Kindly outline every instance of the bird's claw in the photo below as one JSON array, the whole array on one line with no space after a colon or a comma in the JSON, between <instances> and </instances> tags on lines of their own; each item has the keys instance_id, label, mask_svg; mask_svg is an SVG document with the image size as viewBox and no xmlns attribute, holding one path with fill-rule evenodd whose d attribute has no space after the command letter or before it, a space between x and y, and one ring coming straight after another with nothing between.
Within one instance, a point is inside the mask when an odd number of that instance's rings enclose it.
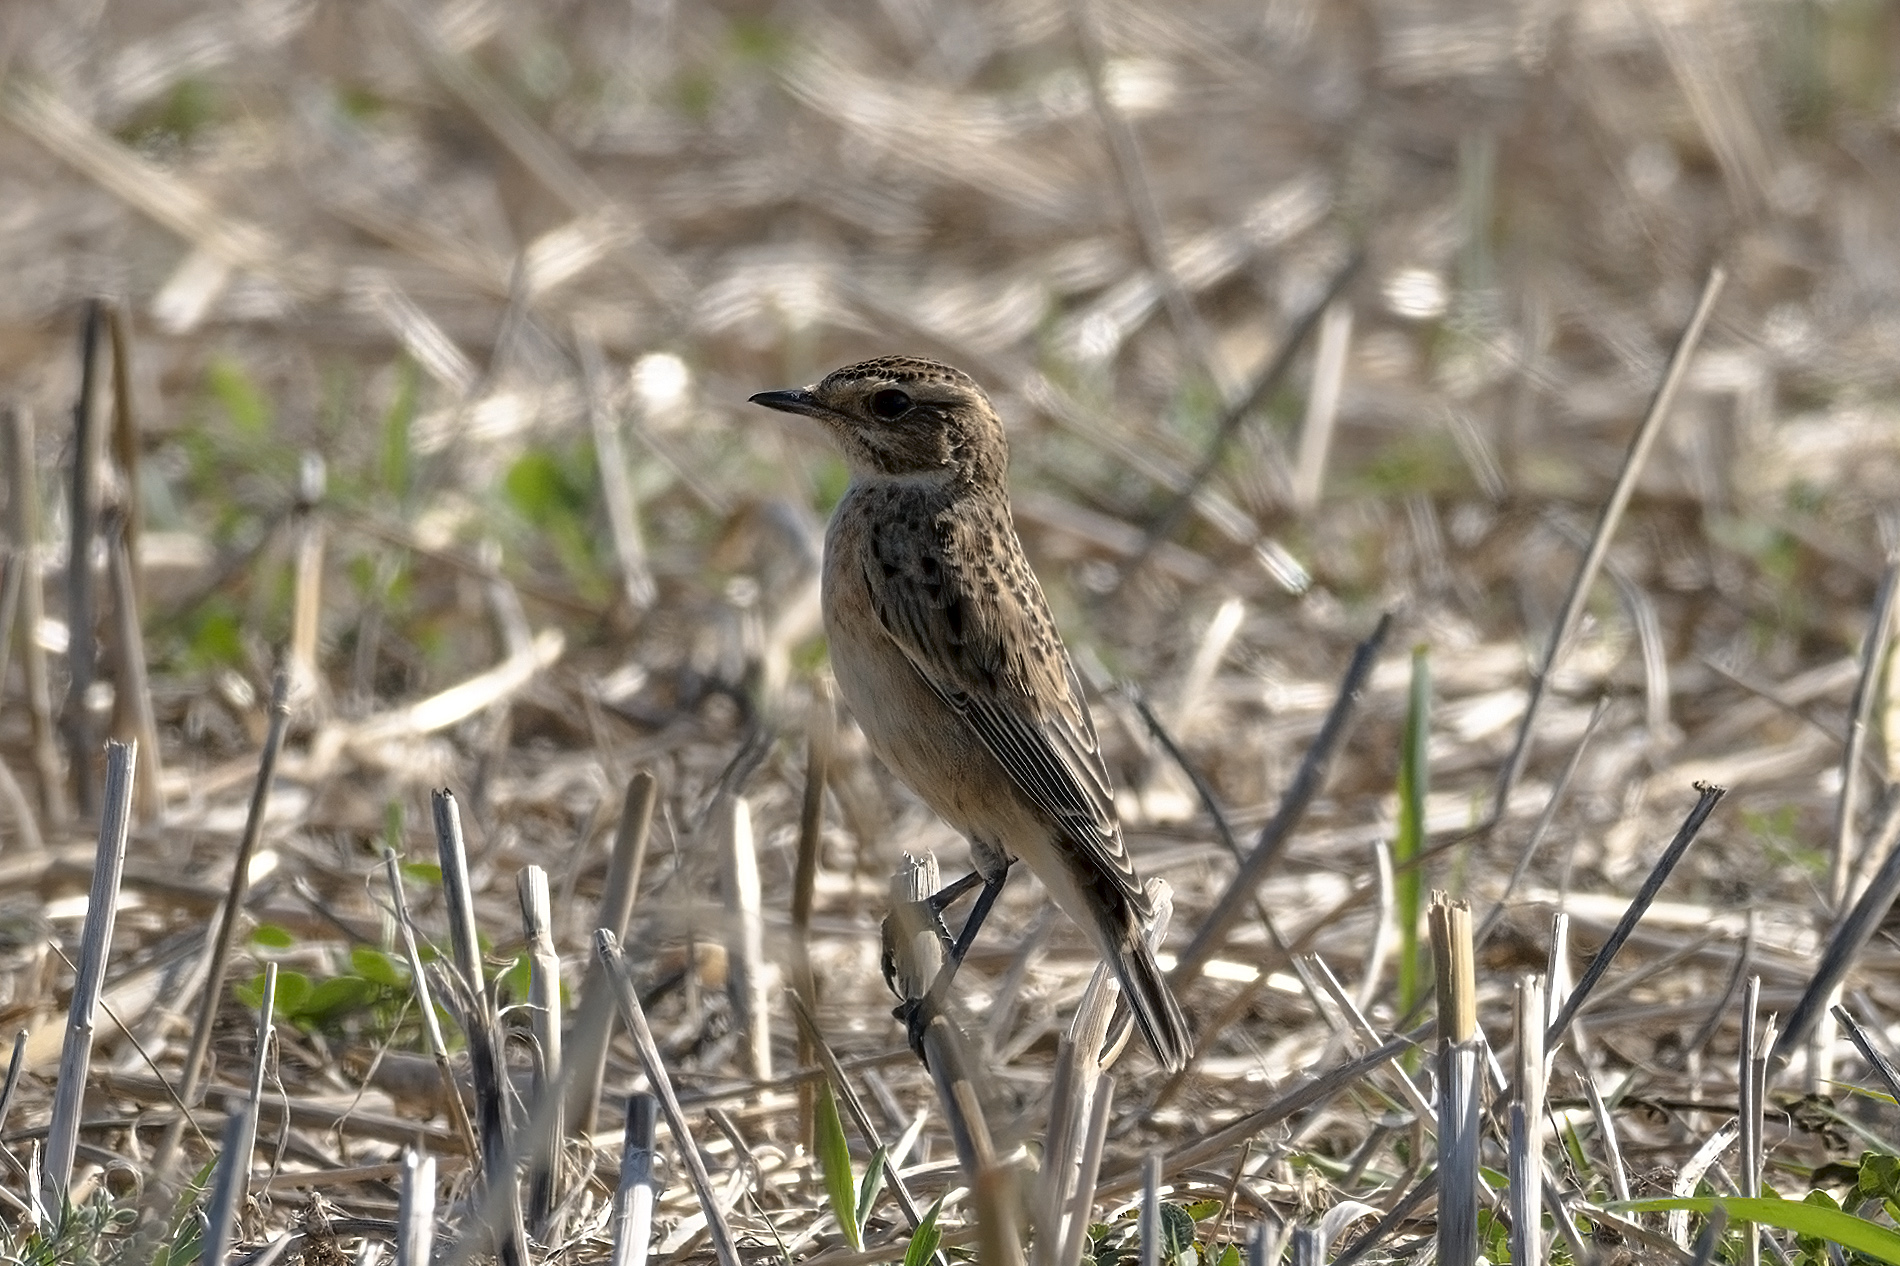
<instances>
[{"instance_id":1,"label":"bird's claw","mask_svg":"<svg viewBox=\"0 0 1900 1266\"><path fill-rule=\"evenodd\" d=\"M903 1025L908 1046L927 1070L930 1064L926 1053L925 1038L926 1032L938 1013L935 1003L927 993L924 997L903 999L892 1011L892 1016Z\"/></svg>"}]
</instances>

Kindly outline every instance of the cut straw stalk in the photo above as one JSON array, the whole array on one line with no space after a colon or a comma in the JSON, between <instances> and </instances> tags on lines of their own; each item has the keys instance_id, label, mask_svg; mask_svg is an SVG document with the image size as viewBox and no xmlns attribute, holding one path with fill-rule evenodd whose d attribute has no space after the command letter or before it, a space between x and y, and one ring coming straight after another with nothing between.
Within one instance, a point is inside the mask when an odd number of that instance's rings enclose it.
<instances>
[{"instance_id":1,"label":"cut straw stalk","mask_svg":"<svg viewBox=\"0 0 1900 1266\"><path fill-rule=\"evenodd\" d=\"M97 349L102 326L102 304L94 298L85 305L80 344L80 386L73 412L73 453L69 491L69 544L67 577L68 691L62 718L75 796L81 816L89 817L97 807L97 789L93 761L95 749L90 703L97 658L95 630L96 598L93 574L93 552L99 537L99 498L100 428L95 414Z\"/></svg>"},{"instance_id":2,"label":"cut straw stalk","mask_svg":"<svg viewBox=\"0 0 1900 1266\"><path fill-rule=\"evenodd\" d=\"M113 737L137 742L141 769L135 806L142 824L150 824L162 818L164 807L157 729L146 661L135 566L127 536L129 520L117 510L106 516L103 531L107 549L109 587L112 599L112 661L115 666Z\"/></svg>"},{"instance_id":3,"label":"cut straw stalk","mask_svg":"<svg viewBox=\"0 0 1900 1266\"><path fill-rule=\"evenodd\" d=\"M608 969L608 975L649 1082L659 1098L668 1126L706 1219L707 1228L720 1266L744 1266L698 1147L691 1134L635 989L630 966L616 936L601 928L596 931L596 952Z\"/></svg>"},{"instance_id":4,"label":"cut straw stalk","mask_svg":"<svg viewBox=\"0 0 1900 1266\"><path fill-rule=\"evenodd\" d=\"M265 970L249 1089L238 1110L227 1117L212 1200L206 1212L210 1227L206 1238L208 1263L224 1263L235 1237L240 1215L248 1200L250 1171L274 1031L273 1018L278 971L277 963L267 963Z\"/></svg>"},{"instance_id":5,"label":"cut straw stalk","mask_svg":"<svg viewBox=\"0 0 1900 1266\"><path fill-rule=\"evenodd\" d=\"M1430 909L1431 938L1435 967L1439 1038L1438 1169L1438 1260L1448 1266L1473 1266L1477 1259L1481 1076L1476 1019L1475 967L1469 906L1437 893Z\"/></svg>"},{"instance_id":6,"label":"cut straw stalk","mask_svg":"<svg viewBox=\"0 0 1900 1266\"><path fill-rule=\"evenodd\" d=\"M995 1150L967 1054L968 1042L941 1004L930 996L946 957L928 901L938 890L938 868L934 856L927 854L921 858L905 853L890 883L892 909L883 932L891 969L886 978L902 1001L900 1013L922 1015L921 1056L930 1074L966 1176L974 1182L995 1163Z\"/></svg>"},{"instance_id":7,"label":"cut straw stalk","mask_svg":"<svg viewBox=\"0 0 1900 1266\"><path fill-rule=\"evenodd\" d=\"M1353 320L1353 308L1342 298L1331 301L1324 310L1314 360L1312 384L1300 433L1300 445L1292 483L1291 500L1296 513L1309 517L1320 505L1326 466L1336 426L1346 373Z\"/></svg>"},{"instance_id":8,"label":"cut straw stalk","mask_svg":"<svg viewBox=\"0 0 1900 1266\"><path fill-rule=\"evenodd\" d=\"M652 1238L655 1195L654 1175L658 1101L651 1093L637 1093L628 1097L622 1159L613 1208L613 1243L609 1266L645 1266Z\"/></svg>"},{"instance_id":9,"label":"cut straw stalk","mask_svg":"<svg viewBox=\"0 0 1900 1266\"><path fill-rule=\"evenodd\" d=\"M1086 1241L1115 1083L1104 1070L1120 1054L1121 1044L1103 1055L1121 988L1107 963L1099 963L1058 1046L1048 1126L1045 1131L1041 1171L1035 1194L1035 1266L1075 1266ZM1151 947L1161 942L1173 912L1172 892L1163 880L1150 880L1146 890L1155 916L1146 932Z\"/></svg>"},{"instance_id":10,"label":"cut straw stalk","mask_svg":"<svg viewBox=\"0 0 1900 1266\"><path fill-rule=\"evenodd\" d=\"M1742 1197L1752 1199L1763 1195L1763 1152L1762 1121L1770 1063L1767 1055L1773 1044L1773 1019L1763 1025L1759 1014L1761 981L1759 975L1749 980L1743 997L1741 1039L1738 1046L1739 1138ZM1761 1238L1754 1224L1744 1221L1738 1225L1743 1238L1744 1266L1759 1266L1761 1258Z\"/></svg>"},{"instance_id":11,"label":"cut straw stalk","mask_svg":"<svg viewBox=\"0 0 1900 1266\"><path fill-rule=\"evenodd\" d=\"M385 847L383 860L386 885L389 890L396 929L403 945L422 1028L439 1078L446 1108L468 1157L472 1159L480 1154L480 1147L462 1097L461 1089L449 1061L446 1041L437 1016L436 1006L421 957L401 875L401 861L392 848Z\"/></svg>"},{"instance_id":12,"label":"cut straw stalk","mask_svg":"<svg viewBox=\"0 0 1900 1266\"><path fill-rule=\"evenodd\" d=\"M821 673L814 679L807 728L807 757L790 907L792 930L792 987L808 1009L815 1013L819 1003L811 956L811 925L822 842L825 794L835 740L836 712L830 675ZM814 1103L811 1086L801 1086L799 1098L800 1137L810 1143L813 1137ZM800 1065L809 1066L814 1054L801 1027L798 1052Z\"/></svg>"},{"instance_id":13,"label":"cut straw stalk","mask_svg":"<svg viewBox=\"0 0 1900 1266\"><path fill-rule=\"evenodd\" d=\"M773 1078L769 1000L772 972L764 955L763 903L750 804L744 796L732 796L719 823L725 872L729 964L728 989L743 1039L748 1073L760 1083Z\"/></svg>"},{"instance_id":14,"label":"cut straw stalk","mask_svg":"<svg viewBox=\"0 0 1900 1266\"><path fill-rule=\"evenodd\" d=\"M1543 1038L1548 1012L1545 990L1540 979L1526 976L1517 983L1514 1009L1517 1043L1513 1084L1515 1089L1509 1112L1510 1135L1508 1156L1511 1260L1514 1266L1536 1266L1544 1260L1542 1192L1544 1179L1542 1159L1546 1072Z\"/></svg>"},{"instance_id":15,"label":"cut straw stalk","mask_svg":"<svg viewBox=\"0 0 1900 1266\"><path fill-rule=\"evenodd\" d=\"M223 1266L230 1261L231 1250L236 1241L239 1213L248 1176L250 1153L248 1141L254 1138L253 1105L247 1100L226 1119L210 1197L205 1208L206 1226L201 1260L213 1266Z\"/></svg>"},{"instance_id":16,"label":"cut straw stalk","mask_svg":"<svg viewBox=\"0 0 1900 1266\"><path fill-rule=\"evenodd\" d=\"M455 970L459 986L462 1018L477 1106L485 1192L501 1202L495 1217L483 1221L505 1266L527 1266L529 1257L507 1112L505 1074L501 1057L499 1023L488 995L480 953L466 851L456 799L451 791L439 790L432 794L432 807Z\"/></svg>"},{"instance_id":17,"label":"cut straw stalk","mask_svg":"<svg viewBox=\"0 0 1900 1266\"><path fill-rule=\"evenodd\" d=\"M434 1234L435 1186L435 1159L410 1147L403 1152L395 1266L430 1266Z\"/></svg>"},{"instance_id":18,"label":"cut straw stalk","mask_svg":"<svg viewBox=\"0 0 1900 1266\"><path fill-rule=\"evenodd\" d=\"M16 625L20 659L24 678L31 750L41 810L48 826L57 831L64 827L69 816L51 702L51 691L45 651L38 638L45 615L43 580L39 559L39 493L33 419L30 410L18 405L0 409L0 441L4 439L9 500L9 530L21 573L19 609ZM9 630L0 627L0 640Z\"/></svg>"},{"instance_id":19,"label":"cut straw stalk","mask_svg":"<svg viewBox=\"0 0 1900 1266\"><path fill-rule=\"evenodd\" d=\"M293 692L298 701L320 711L323 703L318 666L319 638L321 623L323 571L326 538L325 523L319 512L327 484L326 465L320 453L304 452L301 461L296 502L290 519L293 544L293 590L291 635L287 658Z\"/></svg>"},{"instance_id":20,"label":"cut straw stalk","mask_svg":"<svg viewBox=\"0 0 1900 1266\"><path fill-rule=\"evenodd\" d=\"M593 324L584 317L577 317L572 326L580 362L601 490L620 577L622 598L629 614L641 614L654 604L657 592L641 527L621 429L621 418L611 402L606 362Z\"/></svg>"},{"instance_id":21,"label":"cut straw stalk","mask_svg":"<svg viewBox=\"0 0 1900 1266\"><path fill-rule=\"evenodd\" d=\"M546 1101L558 1107L565 1073L562 1057L560 964L552 936L548 879L545 869L531 864L518 873L517 888L530 964L529 1002L533 1035L539 1051L534 1080L536 1102ZM536 1240L545 1244L558 1242L560 1236L555 1217L563 1131L558 1119L530 1160L527 1218L529 1227Z\"/></svg>"},{"instance_id":22,"label":"cut straw stalk","mask_svg":"<svg viewBox=\"0 0 1900 1266\"><path fill-rule=\"evenodd\" d=\"M48 1210L59 1211L70 1192L83 1099L89 1073L95 1020L114 926L130 825L137 745L112 741L106 745L106 786L91 887L43 1163L42 1193Z\"/></svg>"},{"instance_id":23,"label":"cut straw stalk","mask_svg":"<svg viewBox=\"0 0 1900 1266\"><path fill-rule=\"evenodd\" d=\"M564 1115L569 1128L578 1139L591 1132L600 1099L608 1039L616 1010L611 1001L614 993L605 965L597 956L590 956L574 1021L566 1043L572 1072ZM594 926L612 931L617 938L624 938L639 887L657 798L657 780L649 770L636 771L628 785Z\"/></svg>"}]
</instances>

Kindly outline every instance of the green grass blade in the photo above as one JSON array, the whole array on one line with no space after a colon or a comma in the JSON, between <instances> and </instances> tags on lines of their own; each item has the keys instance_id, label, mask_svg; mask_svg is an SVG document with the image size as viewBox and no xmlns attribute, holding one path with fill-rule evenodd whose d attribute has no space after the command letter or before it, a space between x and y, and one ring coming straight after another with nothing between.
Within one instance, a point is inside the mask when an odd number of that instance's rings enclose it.
<instances>
[{"instance_id":1,"label":"green grass blade","mask_svg":"<svg viewBox=\"0 0 1900 1266\"><path fill-rule=\"evenodd\" d=\"M1429 778L1427 750L1431 693L1431 682L1426 646L1414 647L1411 683L1401 752L1398 785L1398 823L1393 849L1395 876L1395 911L1399 936L1398 971L1398 1013L1409 1015L1419 1000L1424 979L1419 930L1423 898L1423 878L1417 863L1424 847L1426 801Z\"/></svg>"},{"instance_id":2,"label":"green grass blade","mask_svg":"<svg viewBox=\"0 0 1900 1266\"><path fill-rule=\"evenodd\" d=\"M882 1179L888 1156L888 1147L880 1145L875 1151L859 1186L855 1213L857 1222L858 1240L862 1243L864 1231L875 1203L878 1187Z\"/></svg>"},{"instance_id":3,"label":"green grass blade","mask_svg":"<svg viewBox=\"0 0 1900 1266\"><path fill-rule=\"evenodd\" d=\"M1675 1197L1634 1200L1605 1206L1615 1211L1642 1212L1684 1211L1706 1215L1720 1206L1732 1220L1752 1222L1828 1241L1847 1249L1900 1266L1900 1233L1835 1208L1784 1199L1754 1198Z\"/></svg>"},{"instance_id":4,"label":"green grass blade","mask_svg":"<svg viewBox=\"0 0 1900 1266\"><path fill-rule=\"evenodd\" d=\"M830 1083L821 1083L815 1123L815 1147L831 1209L854 1252L863 1250L849 1150L837 1104Z\"/></svg>"},{"instance_id":5,"label":"green grass blade","mask_svg":"<svg viewBox=\"0 0 1900 1266\"><path fill-rule=\"evenodd\" d=\"M938 1221L943 1199L940 1195L921 1220L906 1249L902 1266L926 1266L935 1254L942 1238L942 1233Z\"/></svg>"}]
</instances>

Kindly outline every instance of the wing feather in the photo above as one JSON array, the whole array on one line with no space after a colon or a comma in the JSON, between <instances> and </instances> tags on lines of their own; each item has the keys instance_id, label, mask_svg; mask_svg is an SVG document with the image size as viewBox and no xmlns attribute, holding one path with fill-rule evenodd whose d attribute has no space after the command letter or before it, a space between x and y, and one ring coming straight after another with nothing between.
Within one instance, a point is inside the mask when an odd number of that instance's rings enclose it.
<instances>
[{"instance_id":1,"label":"wing feather","mask_svg":"<svg viewBox=\"0 0 1900 1266\"><path fill-rule=\"evenodd\" d=\"M936 547L927 559L905 555L905 540L895 535L874 542L872 566L882 567L882 579L868 585L882 626L930 688L965 720L1019 789L1080 851L1085 869L1113 882L1144 919L1149 906L1122 839L1108 770L1074 668L1056 632L1039 584L1021 561L1020 547L1006 518L982 531L950 514L936 519ZM1007 567L974 546L998 539L1014 549L1015 567Z\"/></svg>"}]
</instances>

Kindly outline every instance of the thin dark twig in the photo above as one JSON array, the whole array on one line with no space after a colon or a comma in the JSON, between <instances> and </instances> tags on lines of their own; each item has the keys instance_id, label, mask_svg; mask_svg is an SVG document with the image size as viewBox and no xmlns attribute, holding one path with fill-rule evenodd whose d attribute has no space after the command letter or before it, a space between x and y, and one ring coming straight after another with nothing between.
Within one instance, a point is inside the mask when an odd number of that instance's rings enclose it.
<instances>
[{"instance_id":1,"label":"thin dark twig","mask_svg":"<svg viewBox=\"0 0 1900 1266\"><path fill-rule=\"evenodd\" d=\"M1211 819L1219 839L1230 855L1241 861L1244 855L1225 813L1212 787L1189 760L1139 688L1130 684L1123 687L1123 692L1135 708L1155 741L1189 781Z\"/></svg>"},{"instance_id":2,"label":"thin dark twig","mask_svg":"<svg viewBox=\"0 0 1900 1266\"><path fill-rule=\"evenodd\" d=\"M1757 936L1754 914L1751 909L1733 967L1722 992L1700 1029L1683 1045L1677 1055L1678 1066L1687 1067L1690 1060L1699 1053L1721 1028L1727 1018L1730 1006L1749 974L1749 970L1753 963Z\"/></svg>"},{"instance_id":3,"label":"thin dark twig","mask_svg":"<svg viewBox=\"0 0 1900 1266\"><path fill-rule=\"evenodd\" d=\"M1844 1006L1836 1005L1830 1010L1871 1069L1882 1081L1895 1101L1900 1103L1900 1074L1874 1044L1872 1038Z\"/></svg>"},{"instance_id":4,"label":"thin dark twig","mask_svg":"<svg viewBox=\"0 0 1900 1266\"><path fill-rule=\"evenodd\" d=\"M1772 1050L1774 1059L1785 1059L1806 1037L1858 954L1876 932L1883 917L1900 892L1900 840L1883 839L1889 851L1877 872L1833 931L1817 967ZM1900 829L1900 815L1895 815L1895 827Z\"/></svg>"},{"instance_id":5,"label":"thin dark twig","mask_svg":"<svg viewBox=\"0 0 1900 1266\"><path fill-rule=\"evenodd\" d=\"M1697 304L1676 345L1667 368L1643 420L1635 432L1613 488L1600 513L1589 546L1574 575L1562 612L1552 627L1543 657L1532 679L1529 695L1510 754L1501 770L1494 794L1490 822L1500 822L1508 808L1509 798L1527 762L1531 735L1552 673L1581 615L1597 574L1607 556L1610 541L1631 498L1643 466L1680 387L1726 279L1726 271L1719 266L1711 268Z\"/></svg>"},{"instance_id":6,"label":"thin dark twig","mask_svg":"<svg viewBox=\"0 0 1900 1266\"><path fill-rule=\"evenodd\" d=\"M884 1146L884 1142L855 1088L850 1083L835 1054L823 1037L815 1017L796 993L790 995L794 1015L801 1031L810 1043L822 1069L836 1091L839 1100L867 1145L874 1151ZM912 1231L920 1225L922 1214L895 1164L885 1167L884 1180Z\"/></svg>"},{"instance_id":7,"label":"thin dark twig","mask_svg":"<svg viewBox=\"0 0 1900 1266\"><path fill-rule=\"evenodd\" d=\"M92 574L93 546L98 534L98 429L95 419L97 349L103 325L103 304L94 298L85 307L80 348L80 389L74 408L74 431L69 510L70 541L67 578L69 686L63 721L68 745L70 772L80 813L89 818L97 808L96 780L93 767L94 743L89 700L96 662L95 597Z\"/></svg>"},{"instance_id":8,"label":"thin dark twig","mask_svg":"<svg viewBox=\"0 0 1900 1266\"><path fill-rule=\"evenodd\" d=\"M1726 793L1726 788L1700 783L1698 800L1659 860L1646 877L1636 896L1609 937L1592 960L1547 1031L1546 1048L1556 1045L1656 897L1662 886L1694 840L1715 806Z\"/></svg>"},{"instance_id":9,"label":"thin dark twig","mask_svg":"<svg viewBox=\"0 0 1900 1266\"><path fill-rule=\"evenodd\" d=\"M1893 636L1896 608L1896 590L1900 588L1900 555L1890 560L1877 590L1852 702L1848 711L1848 728L1842 756L1841 777L1830 856L1829 895L1833 910L1844 908L1851 892L1851 881L1860 859L1852 854L1862 778L1861 761L1871 729L1872 715L1888 645Z\"/></svg>"},{"instance_id":10,"label":"thin dark twig","mask_svg":"<svg viewBox=\"0 0 1900 1266\"><path fill-rule=\"evenodd\" d=\"M1345 739L1371 673L1394 621L1392 612L1386 612L1368 638L1356 649L1333 705L1271 820L1260 831L1255 844L1215 908L1206 916L1169 977L1176 990L1185 990L1217 950L1244 909L1250 904L1263 874L1278 854L1321 786Z\"/></svg>"},{"instance_id":11,"label":"thin dark twig","mask_svg":"<svg viewBox=\"0 0 1900 1266\"><path fill-rule=\"evenodd\" d=\"M1545 806L1520 853L1518 860L1503 890L1484 919L1475 939L1476 946L1481 949L1500 922L1507 909L1511 895L1527 873L1541 843L1553 822L1558 808L1581 763L1582 757L1608 709L1609 696L1601 696L1595 706L1585 728L1562 772L1551 790Z\"/></svg>"},{"instance_id":12,"label":"thin dark twig","mask_svg":"<svg viewBox=\"0 0 1900 1266\"><path fill-rule=\"evenodd\" d=\"M120 472L119 506L123 519L121 530L125 550L131 563L136 596L142 600L143 575L141 545L143 526L143 486L141 480L141 436L132 385L132 370L124 304L114 302L105 305L104 315L112 356L113 414L111 448Z\"/></svg>"},{"instance_id":13,"label":"thin dark twig","mask_svg":"<svg viewBox=\"0 0 1900 1266\"><path fill-rule=\"evenodd\" d=\"M281 670L274 675L269 710L269 722L243 832L236 851L231 878L212 945L190 1044L180 1076L179 1098L188 1105L195 1101L213 1030L213 1024L222 995L242 906L249 889L249 869L263 830L272 785L289 718L288 674ZM188 1118L188 1111L166 1132L152 1170L165 1180Z\"/></svg>"}]
</instances>

